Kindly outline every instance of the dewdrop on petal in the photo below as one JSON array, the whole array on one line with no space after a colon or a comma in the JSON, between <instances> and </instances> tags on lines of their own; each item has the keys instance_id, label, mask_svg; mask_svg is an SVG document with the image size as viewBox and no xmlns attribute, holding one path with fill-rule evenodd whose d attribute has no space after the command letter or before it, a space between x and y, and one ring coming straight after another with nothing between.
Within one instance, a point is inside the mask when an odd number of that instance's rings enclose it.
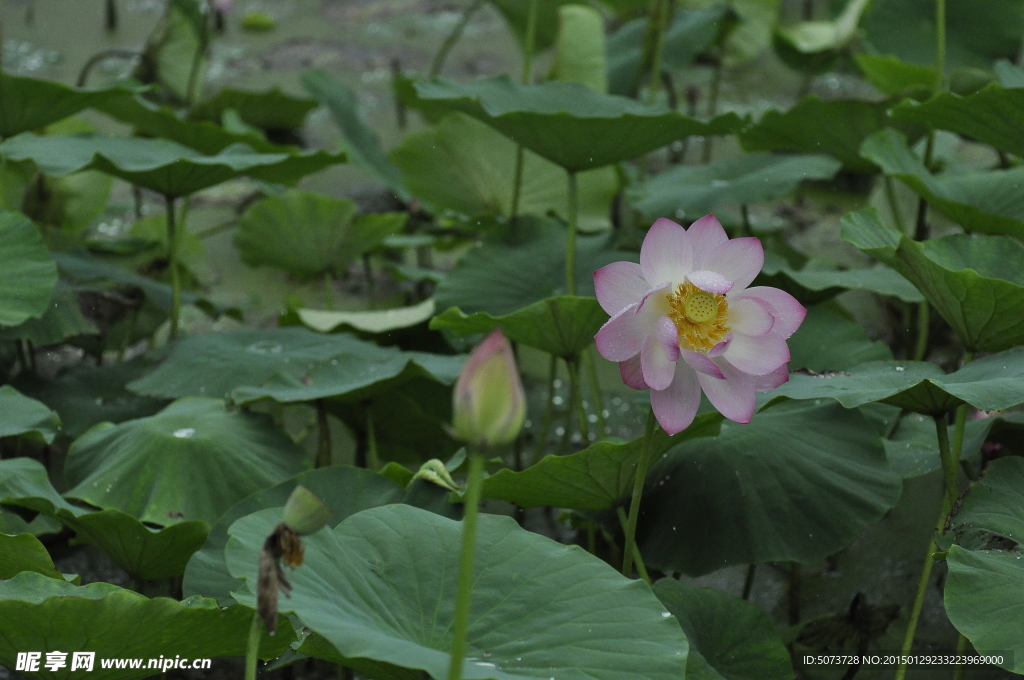
<instances>
[{"instance_id":1,"label":"dewdrop on petal","mask_svg":"<svg viewBox=\"0 0 1024 680\"><path fill-rule=\"evenodd\" d=\"M526 414L525 394L511 347L501 329L497 328L489 334L485 340L473 350L456 383L453 393L453 432L458 439L482 447L507 444L515 440L523 426Z\"/></svg>"}]
</instances>

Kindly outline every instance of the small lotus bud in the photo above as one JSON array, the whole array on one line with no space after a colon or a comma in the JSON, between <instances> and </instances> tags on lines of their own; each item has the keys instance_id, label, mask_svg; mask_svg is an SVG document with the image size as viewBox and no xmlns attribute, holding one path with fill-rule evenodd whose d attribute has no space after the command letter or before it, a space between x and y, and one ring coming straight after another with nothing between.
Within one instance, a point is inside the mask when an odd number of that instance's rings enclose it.
<instances>
[{"instance_id":1,"label":"small lotus bud","mask_svg":"<svg viewBox=\"0 0 1024 680\"><path fill-rule=\"evenodd\" d=\"M498 445L510 443L517 437L525 420L526 406L525 396L512 349L499 327L493 331L471 354L456 383L453 396L453 423L455 436L462 440L479 446Z\"/></svg>"},{"instance_id":2,"label":"small lotus bud","mask_svg":"<svg viewBox=\"0 0 1024 680\"><path fill-rule=\"evenodd\" d=\"M314 533L324 526L330 518L331 512L314 494L301 485L297 485L290 495L284 508L283 518L286 525L299 535L308 535Z\"/></svg>"}]
</instances>

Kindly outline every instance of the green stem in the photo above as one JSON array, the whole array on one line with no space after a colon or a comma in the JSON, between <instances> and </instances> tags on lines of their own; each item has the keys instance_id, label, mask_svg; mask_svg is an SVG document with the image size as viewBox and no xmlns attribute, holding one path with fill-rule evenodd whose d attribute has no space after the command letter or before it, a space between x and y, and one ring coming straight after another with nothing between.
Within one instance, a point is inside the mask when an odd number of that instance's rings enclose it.
<instances>
[{"instance_id":1,"label":"green stem","mask_svg":"<svg viewBox=\"0 0 1024 680\"><path fill-rule=\"evenodd\" d=\"M941 535L944 531L947 518L957 495L955 484L956 469L953 465L953 457L950 448L947 426L943 417L934 416L938 440L940 457L942 461L945 481L942 506L935 530L935 535ZM936 548L933 535L929 540L927 553L924 560L908 625L901 650L901 656L906 656L911 652L924 601L930 581L932 571L935 560L933 555ZM907 663L901 663L896 671L895 680L904 680L907 670ZM951 489L950 481L951 471L954 482Z\"/></svg>"},{"instance_id":2,"label":"green stem","mask_svg":"<svg viewBox=\"0 0 1024 680\"><path fill-rule=\"evenodd\" d=\"M959 658L963 657L967 653L968 639L961 633L958 637L956 649L956 657ZM953 680L963 680L965 665L962 663L957 663L954 667Z\"/></svg>"},{"instance_id":3,"label":"green stem","mask_svg":"<svg viewBox=\"0 0 1024 680\"><path fill-rule=\"evenodd\" d=\"M577 405L580 399L579 394L579 385L572 361L566 360L566 366L569 379L570 390L565 417L565 423L564 432L560 443L559 450L560 454L565 454L568 450L573 428L573 415L578 413L577 409ZM583 433L582 422L580 432L582 437Z\"/></svg>"},{"instance_id":4,"label":"green stem","mask_svg":"<svg viewBox=\"0 0 1024 680\"><path fill-rule=\"evenodd\" d=\"M538 0L530 0L527 21L527 31L524 46L524 60L521 80L524 85L530 84L532 77L532 66L534 53L536 26L537 4ZM519 206L521 195L521 190L524 160L524 147L518 143L517 148L512 199L509 218L514 220L518 215Z\"/></svg>"},{"instance_id":5,"label":"green stem","mask_svg":"<svg viewBox=\"0 0 1024 680\"><path fill-rule=\"evenodd\" d=\"M633 493L625 533L625 546L623 552L623 563L622 574L631 578L633 569L633 551L635 544L635 535L642 494L652 446L655 429L657 422L652 410L649 414L644 436L641 455L637 463Z\"/></svg>"},{"instance_id":6,"label":"green stem","mask_svg":"<svg viewBox=\"0 0 1024 680\"><path fill-rule=\"evenodd\" d=\"M576 411L578 417L581 436L585 446L589 440L589 429L585 409L583 403L583 394L582 383L580 373L580 367L578 359L574 359L568 363L571 379L574 384L572 391L575 397L573 407Z\"/></svg>"},{"instance_id":7,"label":"green stem","mask_svg":"<svg viewBox=\"0 0 1024 680\"><path fill-rule=\"evenodd\" d=\"M752 563L748 567L744 583L742 594L742 600L749 600L751 594L756 572L756 564Z\"/></svg>"},{"instance_id":8,"label":"green stem","mask_svg":"<svg viewBox=\"0 0 1024 680\"><path fill-rule=\"evenodd\" d=\"M557 357L552 354L549 361L547 401L541 428L536 441L536 447L533 458L533 463L536 464L543 456L551 426L553 418L553 413L554 383L556 377L557 363Z\"/></svg>"},{"instance_id":9,"label":"green stem","mask_svg":"<svg viewBox=\"0 0 1024 680\"><path fill-rule=\"evenodd\" d=\"M716 116L724 67L724 57L721 49L719 51L710 86L708 113L708 118L712 118ZM702 158L702 162L706 164L712 160L713 150L712 143L713 137L709 135L705 137Z\"/></svg>"},{"instance_id":10,"label":"green stem","mask_svg":"<svg viewBox=\"0 0 1024 680\"><path fill-rule=\"evenodd\" d=\"M369 466L371 470L377 472L380 468L379 463L377 441L375 430L375 425L372 412L368 407L367 412L367 436L368 444Z\"/></svg>"},{"instance_id":11,"label":"green stem","mask_svg":"<svg viewBox=\"0 0 1024 680\"><path fill-rule=\"evenodd\" d=\"M578 195L577 176L575 171L568 171L568 228L566 250L566 285L568 294L572 296L576 295L576 273L575 269L577 224L578 216Z\"/></svg>"},{"instance_id":12,"label":"green stem","mask_svg":"<svg viewBox=\"0 0 1024 680\"><path fill-rule=\"evenodd\" d=\"M926 299L918 304L917 323L917 338L914 353L914 361L923 361L927 354L929 336L930 314L930 306Z\"/></svg>"},{"instance_id":13,"label":"green stem","mask_svg":"<svg viewBox=\"0 0 1024 680\"><path fill-rule=\"evenodd\" d=\"M170 322L170 339L176 338L178 332L181 301L181 285L177 260L178 227L176 223L175 206L175 199L169 196L165 196L166 215L168 242L168 259L171 277L172 293L172 302Z\"/></svg>"},{"instance_id":14,"label":"green stem","mask_svg":"<svg viewBox=\"0 0 1024 680\"><path fill-rule=\"evenodd\" d=\"M250 628L246 650L245 671L245 680L255 680L257 676L257 662L262 630L262 621L258 613L254 611Z\"/></svg>"},{"instance_id":15,"label":"green stem","mask_svg":"<svg viewBox=\"0 0 1024 680\"><path fill-rule=\"evenodd\" d=\"M906 228L902 213L899 206L895 191L895 185L892 176L886 175L884 178L884 183L887 201L889 203L890 211L897 226L898 230L902 233L906 233Z\"/></svg>"},{"instance_id":16,"label":"green stem","mask_svg":"<svg viewBox=\"0 0 1024 680\"><path fill-rule=\"evenodd\" d=\"M484 462L480 452L471 451L469 463L469 474L464 502L464 518L462 522L462 545L460 557L460 567L453 625L453 638L448 680L461 680L463 663L468 646L469 611L473 577L473 563L483 468Z\"/></svg>"},{"instance_id":17,"label":"green stem","mask_svg":"<svg viewBox=\"0 0 1024 680\"><path fill-rule=\"evenodd\" d=\"M366 282L369 309L373 309L376 304L376 297L375 284L371 260L370 253L364 253L362 257L363 263L364 275Z\"/></svg>"},{"instance_id":18,"label":"green stem","mask_svg":"<svg viewBox=\"0 0 1024 680\"><path fill-rule=\"evenodd\" d=\"M599 433L599 439L607 434L606 420L604 415L603 398L594 355L594 348L591 347L583 352L584 359L587 365L588 378L591 384L593 398L598 421Z\"/></svg>"},{"instance_id":19,"label":"green stem","mask_svg":"<svg viewBox=\"0 0 1024 680\"><path fill-rule=\"evenodd\" d=\"M316 465L318 468L331 466L332 462L332 446L326 404L325 399L317 399L316 403L318 434L318 443Z\"/></svg>"},{"instance_id":20,"label":"green stem","mask_svg":"<svg viewBox=\"0 0 1024 680\"><path fill-rule=\"evenodd\" d=\"M460 38L466 27L473 16L484 4L484 0L475 0L464 12L459 21L446 38L433 60L430 68L429 77L431 80L439 75L443 67L445 60Z\"/></svg>"},{"instance_id":21,"label":"green stem","mask_svg":"<svg viewBox=\"0 0 1024 680\"><path fill-rule=\"evenodd\" d=\"M743 232L741 236L748 237L752 236L752 232L748 204L744 203L741 206L742 228Z\"/></svg>"},{"instance_id":22,"label":"green stem","mask_svg":"<svg viewBox=\"0 0 1024 680\"><path fill-rule=\"evenodd\" d=\"M936 58L935 63L936 73L935 92L941 91L944 78L944 72L946 48L946 13L945 0L936 0L935 9L936 33Z\"/></svg>"},{"instance_id":23,"label":"green stem","mask_svg":"<svg viewBox=\"0 0 1024 680\"><path fill-rule=\"evenodd\" d=\"M665 30L667 21L668 7L668 0L653 0L651 14L652 29L651 42L651 52L649 61L650 67L650 76L648 98L649 102L653 104L658 91L661 85L661 64Z\"/></svg>"},{"instance_id":24,"label":"green stem","mask_svg":"<svg viewBox=\"0 0 1024 680\"><path fill-rule=\"evenodd\" d=\"M651 580L646 568L640 552L634 542L633 549L633 557L637 571L642 579L650 586ZM625 531L628 525L628 519L623 508L619 505L617 512L621 527Z\"/></svg>"}]
</instances>

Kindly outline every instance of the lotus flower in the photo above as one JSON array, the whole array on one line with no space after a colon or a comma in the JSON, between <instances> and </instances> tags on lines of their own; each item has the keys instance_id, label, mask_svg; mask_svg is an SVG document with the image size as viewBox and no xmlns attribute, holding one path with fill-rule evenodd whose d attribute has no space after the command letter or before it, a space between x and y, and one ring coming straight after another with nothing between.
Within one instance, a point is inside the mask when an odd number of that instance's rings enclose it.
<instances>
[{"instance_id":1,"label":"lotus flower","mask_svg":"<svg viewBox=\"0 0 1024 680\"><path fill-rule=\"evenodd\" d=\"M691 424L700 403L701 390L724 416L739 423L749 423L755 409L755 393L767 391L787 381L790 355L786 341L803 321L807 311L791 295L773 287L748 287L761 269L764 258L762 245L757 238L729 239L718 220L710 214L685 229L666 218L655 221L641 247L641 263L615 262L594 272L597 299L611 318L598 332L594 341L602 357L618 362L624 383L636 389L651 389L651 405L657 421L669 435L678 433Z\"/></svg>"},{"instance_id":2,"label":"lotus flower","mask_svg":"<svg viewBox=\"0 0 1024 680\"><path fill-rule=\"evenodd\" d=\"M511 346L500 328L496 328L484 341L473 350L461 372L453 392L453 429L456 436L460 439L483 447L511 443L518 435L524 423L526 411L525 395Z\"/></svg>"}]
</instances>

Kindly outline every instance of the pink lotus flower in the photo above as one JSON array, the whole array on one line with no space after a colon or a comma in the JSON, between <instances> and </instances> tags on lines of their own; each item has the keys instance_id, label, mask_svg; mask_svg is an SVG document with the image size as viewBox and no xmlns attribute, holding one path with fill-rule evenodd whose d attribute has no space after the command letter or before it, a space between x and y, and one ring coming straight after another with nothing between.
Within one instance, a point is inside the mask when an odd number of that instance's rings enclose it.
<instances>
[{"instance_id":1,"label":"pink lotus flower","mask_svg":"<svg viewBox=\"0 0 1024 680\"><path fill-rule=\"evenodd\" d=\"M755 409L755 393L771 390L787 381L790 356L786 341L803 321L807 311L791 295L773 287L748 287L759 272L764 262L763 248L758 238L729 239L718 220L711 214L693 223L688 230L667 219L658 219L648 232L641 249L641 263L615 262L594 272L597 299L611 318L598 332L594 341L602 357L619 363L623 382L636 389L651 389L651 406L659 424L670 436L683 430L692 422L700 402L701 390L724 416L739 423L749 423Z\"/></svg>"}]
</instances>

